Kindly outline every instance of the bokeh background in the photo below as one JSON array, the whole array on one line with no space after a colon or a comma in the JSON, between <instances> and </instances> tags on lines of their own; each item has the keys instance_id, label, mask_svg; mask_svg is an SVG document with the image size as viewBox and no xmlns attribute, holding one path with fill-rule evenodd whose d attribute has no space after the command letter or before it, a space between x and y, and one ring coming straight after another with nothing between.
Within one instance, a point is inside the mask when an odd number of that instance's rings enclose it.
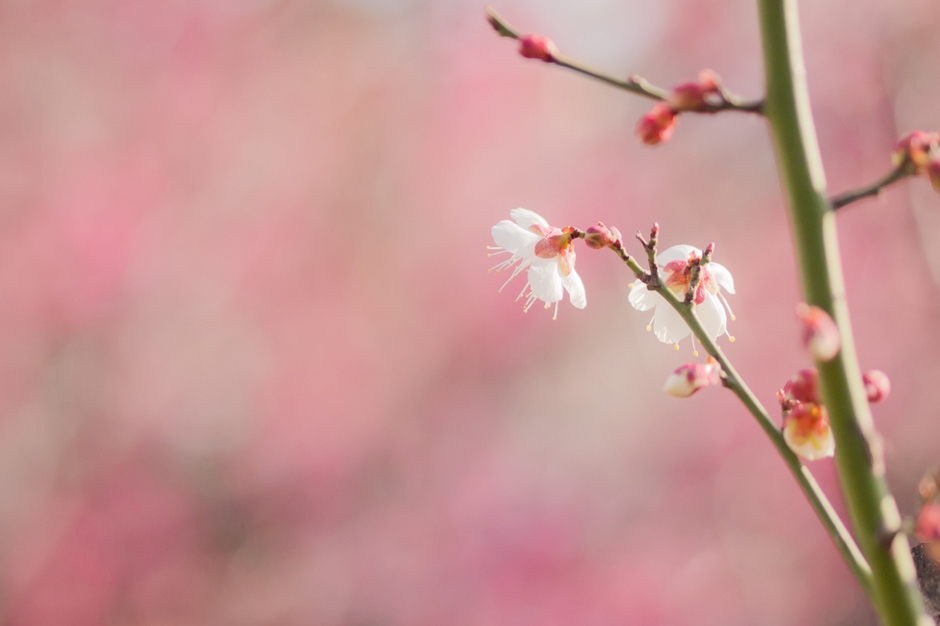
<instances>
[{"instance_id":1,"label":"bokeh background","mask_svg":"<svg viewBox=\"0 0 940 626\"><path fill-rule=\"evenodd\" d=\"M738 289L728 354L772 411L775 390L807 360L799 348L793 307L799 299L790 236L767 130L760 118L739 114L682 118L672 142L651 149L636 142L632 129L650 102L522 57L484 23L482 3L459 0L89 0L2 0L0 21L0 623L14 625L294 625L353 626L873 624L872 612L779 459L746 412L718 388L680 402L659 391L669 371L691 358L691 343L674 352L643 330L648 320L625 302L630 277L612 254L581 249L578 259L590 306L524 313L513 300L521 282L496 295L503 275L487 274L489 228L517 205L538 211L555 224L586 227L601 219L629 234L659 221L663 245L717 243L716 259L733 271ZM893 379L893 394L874 414L887 443L889 476L905 515L914 510L916 480L940 462L937 409L940 398L940 198L915 179L846 210L839 220L851 308L863 369L881 368ZM928 0L883 3L834 0L802 6L811 92L832 191L858 186L886 172L896 136L939 126L940 6ZM622 75L636 72L667 88L710 67L743 97L760 96L762 73L754 2L502 1L496 8L521 29L549 34L570 55ZM834 468L825 460L812 468L836 500Z\"/></svg>"}]
</instances>

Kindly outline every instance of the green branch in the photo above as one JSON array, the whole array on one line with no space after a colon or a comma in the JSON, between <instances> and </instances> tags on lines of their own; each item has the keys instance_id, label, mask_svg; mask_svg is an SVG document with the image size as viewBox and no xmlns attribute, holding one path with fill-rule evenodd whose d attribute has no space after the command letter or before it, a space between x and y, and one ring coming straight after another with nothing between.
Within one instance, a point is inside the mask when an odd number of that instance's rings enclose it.
<instances>
[{"instance_id":1,"label":"green branch","mask_svg":"<svg viewBox=\"0 0 940 626\"><path fill-rule=\"evenodd\" d=\"M841 352L831 361L818 363L821 387L837 446L835 460L855 537L872 570L872 601L885 624L910 626L931 623L924 610L906 537L900 531L900 515L885 482L881 447L862 384L851 331L835 226L835 217L825 193L825 179L809 105L795 0L758 0L763 45L767 91L764 112L768 120L789 205L805 300L827 311L838 324L842 342Z\"/></svg>"},{"instance_id":2,"label":"green branch","mask_svg":"<svg viewBox=\"0 0 940 626\"><path fill-rule=\"evenodd\" d=\"M779 428L718 346L715 340L708 335L695 312L695 307L681 300L665 286L658 284L651 289L656 291L681 315L706 352L718 362L722 369L724 385L735 394L755 419L768 437L794 477L814 511L865 592L871 594L872 582L872 572L861 551L809 470L789 448ZM637 278L643 282L648 282L651 276L620 246L611 247L628 266Z\"/></svg>"}]
</instances>

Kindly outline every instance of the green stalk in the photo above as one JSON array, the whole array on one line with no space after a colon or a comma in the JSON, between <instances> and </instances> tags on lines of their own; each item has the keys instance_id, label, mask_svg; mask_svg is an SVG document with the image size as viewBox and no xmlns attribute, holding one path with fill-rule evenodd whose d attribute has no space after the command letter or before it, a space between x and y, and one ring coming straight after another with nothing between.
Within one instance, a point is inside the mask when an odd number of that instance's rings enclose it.
<instances>
[{"instance_id":1,"label":"green stalk","mask_svg":"<svg viewBox=\"0 0 940 626\"><path fill-rule=\"evenodd\" d=\"M919 626L934 623L924 612L908 541L900 529L900 514L884 479L882 452L861 380L849 320L835 226L835 217L827 200L824 175L809 104L798 23L796 0L758 0L764 54L767 89L764 111L770 125L780 170L788 199L805 300L830 313L839 328L843 347L835 359L818 365L823 396L837 444L835 460L855 537L872 570L872 602L885 624Z\"/></svg>"}]
</instances>

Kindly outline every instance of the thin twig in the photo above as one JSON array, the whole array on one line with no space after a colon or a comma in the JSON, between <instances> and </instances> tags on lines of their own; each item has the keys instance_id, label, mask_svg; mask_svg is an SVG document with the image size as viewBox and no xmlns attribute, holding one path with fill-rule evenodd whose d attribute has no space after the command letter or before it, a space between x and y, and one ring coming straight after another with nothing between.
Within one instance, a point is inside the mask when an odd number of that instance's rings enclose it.
<instances>
[{"instance_id":1,"label":"thin twig","mask_svg":"<svg viewBox=\"0 0 940 626\"><path fill-rule=\"evenodd\" d=\"M624 79L587 65L566 55L555 53L546 61L593 78L620 89L657 101L664 101L668 99L669 91L654 85L640 76L633 74ZM715 103L705 103L694 112L705 113L716 113L722 111L737 111L762 114L763 100L747 100L734 95L720 87L718 94L720 96ZM499 35L517 40L524 37L491 7L486 6L487 20Z\"/></svg>"},{"instance_id":2,"label":"thin twig","mask_svg":"<svg viewBox=\"0 0 940 626\"><path fill-rule=\"evenodd\" d=\"M912 170L907 163L903 163L877 181L867 186L854 190L850 190L831 197L829 200L830 205L833 211L837 210L844 206L867 197L876 196L886 187L913 174Z\"/></svg>"}]
</instances>

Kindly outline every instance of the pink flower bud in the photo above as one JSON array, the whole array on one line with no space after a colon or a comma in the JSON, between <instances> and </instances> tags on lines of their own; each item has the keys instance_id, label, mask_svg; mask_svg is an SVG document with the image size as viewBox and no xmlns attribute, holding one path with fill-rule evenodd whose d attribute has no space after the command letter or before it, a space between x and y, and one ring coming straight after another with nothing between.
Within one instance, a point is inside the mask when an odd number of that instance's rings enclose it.
<instances>
[{"instance_id":1,"label":"pink flower bud","mask_svg":"<svg viewBox=\"0 0 940 626\"><path fill-rule=\"evenodd\" d=\"M792 377L785 384L783 388L778 395L785 410L789 410L798 403L806 403L821 404L819 393L818 371L814 368L806 368L800 370Z\"/></svg>"},{"instance_id":2,"label":"pink flower bud","mask_svg":"<svg viewBox=\"0 0 940 626\"><path fill-rule=\"evenodd\" d=\"M932 144L936 144L937 140L937 136L921 131L914 131L898 141L892 156L892 160L895 166L899 166L906 162L911 164L919 174L923 169L929 161L929 154Z\"/></svg>"},{"instance_id":3,"label":"pink flower bud","mask_svg":"<svg viewBox=\"0 0 940 626\"><path fill-rule=\"evenodd\" d=\"M650 112L641 118L636 127L636 134L642 142L648 145L654 145L667 140L671 137L677 120L676 113L668 104L661 102L654 105Z\"/></svg>"},{"instance_id":4,"label":"pink flower bud","mask_svg":"<svg viewBox=\"0 0 940 626\"><path fill-rule=\"evenodd\" d=\"M601 222L597 222L597 224L591 227L586 230L584 240L587 246L593 249L601 249L609 246L615 240L610 230Z\"/></svg>"},{"instance_id":5,"label":"pink flower bud","mask_svg":"<svg viewBox=\"0 0 940 626\"><path fill-rule=\"evenodd\" d=\"M864 374L862 378L869 402L873 403L880 402L886 399L890 393L890 381L886 374L879 370L871 370Z\"/></svg>"},{"instance_id":6,"label":"pink flower bud","mask_svg":"<svg viewBox=\"0 0 940 626\"><path fill-rule=\"evenodd\" d=\"M924 504L917 515L915 531L916 535L921 539L925 541L935 541L940 540L940 504L933 502L929 502Z\"/></svg>"},{"instance_id":7,"label":"pink flower bud","mask_svg":"<svg viewBox=\"0 0 940 626\"><path fill-rule=\"evenodd\" d=\"M537 59L546 62L552 62L557 53L557 49L553 41L549 38L541 35L529 34L520 38L520 46L519 51L522 56L528 58Z\"/></svg>"},{"instance_id":8,"label":"pink flower bud","mask_svg":"<svg viewBox=\"0 0 940 626\"><path fill-rule=\"evenodd\" d=\"M699 75L698 81L680 84L671 91L668 97L668 102L675 111L700 111L721 103L721 97L718 86L719 80L717 76L709 70L703 70Z\"/></svg>"},{"instance_id":9,"label":"pink flower bud","mask_svg":"<svg viewBox=\"0 0 940 626\"><path fill-rule=\"evenodd\" d=\"M797 312L802 328L801 340L804 346L813 358L819 361L830 361L837 355L841 347L841 337L837 326L828 313L819 307L801 303L797 308Z\"/></svg>"},{"instance_id":10,"label":"pink flower bud","mask_svg":"<svg viewBox=\"0 0 940 626\"><path fill-rule=\"evenodd\" d=\"M714 359L710 358L706 364L689 363L685 364L676 369L667 379L664 386L664 391L675 397L689 397L702 388L707 386L720 384L720 366Z\"/></svg>"}]
</instances>

